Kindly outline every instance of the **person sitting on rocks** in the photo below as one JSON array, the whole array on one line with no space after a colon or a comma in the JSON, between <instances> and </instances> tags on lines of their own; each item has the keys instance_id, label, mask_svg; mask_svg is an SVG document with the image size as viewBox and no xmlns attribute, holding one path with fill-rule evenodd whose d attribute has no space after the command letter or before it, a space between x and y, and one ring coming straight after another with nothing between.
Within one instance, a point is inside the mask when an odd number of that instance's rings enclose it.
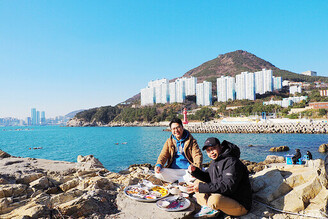
<instances>
[{"instance_id":1,"label":"person sitting on rocks","mask_svg":"<svg viewBox=\"0 0 328 219\"><path fill-rule=\"evenodd\" d=\"M295 165L298 161L300 157L301 159L302 154L301 156L300 149L296 149L296 151L295 149L296 153L292 158L293 165L294 163Z\"/></svg>"},{"instance_id":2,"label":"person sitting on rocks","mask_svg":"<svg viewBox=\"0 0 328 219\"><path fill-rule=\"evenodd\" d=\"M156 163L155 168L155 176L160 179L167 182L190 182L195 180L188 172L187 170L190 164L192 164L200 168L203 160L203 156L201 151L198 146L197 142L189 132L190 131L185 130L182 124L182 121L178 118L173 118L169 125L171 130L172 134L165 143Z\"/></svg>"},{"instance_id":3,"label":"person sitting on rocks","mask_svg":"<svg viewBox=\"0 0 328 219\"><path fill-rule=\"evenodd\" d=\"M306 153L308 157L309 160L312 160L313 159L312 155L310 151L306 151L308 152Z\"/></svg>"},{"instance_id":4,"label":"person sitting on rocks","mask_svg":"<svg viewBox=\"0 0 328 219\"><path fill-rule=\"evenodd\" d=\"M247 214L251 208L252 202L252 193L249 178L249 173L246 166L239 160L240 154L240 148L234 144L227 141L220 142L217 138L211 137L206 140L202 149L206 150L207 156L213 160L207 170L203 171L197 167L191 165L188 169L197 180L192 185L188 186L188 192L195 192L197 203L201 205L201 210L194 217L214 216L221 211L232 216L241 216Z\"/></svg>"}]
</instances>

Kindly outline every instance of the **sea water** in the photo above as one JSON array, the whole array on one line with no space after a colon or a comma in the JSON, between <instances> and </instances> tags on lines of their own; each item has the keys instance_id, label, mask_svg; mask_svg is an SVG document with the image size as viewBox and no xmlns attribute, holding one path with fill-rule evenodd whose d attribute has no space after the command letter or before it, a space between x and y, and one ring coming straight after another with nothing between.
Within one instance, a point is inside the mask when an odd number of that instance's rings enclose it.
<instances>
[{"instance_id":1,"label":"sea water","mask_svg":"<svg viewBox=\"0 0 328 219\"><path fill-rule=\"evenodd\" d=\"M132 164L150 163L155 164L158 156L166 140L172 133L162 130L167 127L70 127L48 126L38 126L30 127L0 127L0 149L14 156L38 158L56 160L75 162L78 155L93 155L100 160L108 170L116 172L125 169ZM281 156L294 153L295 149L299 148L302 154L305 155L307 150L311 151L314 159L320 158L323 159L326 155L318 152L319 146L324 143L328 143L328 134L218 134L206 134L192 133L201 148L207 137L217 137L220 141L227 140L239 146L241 151L241 159L244 159L257 162L263 161L267 155L272 154ZM268 152L271 147L283 146L284 145L288 146L291 150L287 152ZM203 152L205 162L210 161L205 152Z\"/></svg>"}]
</instances>

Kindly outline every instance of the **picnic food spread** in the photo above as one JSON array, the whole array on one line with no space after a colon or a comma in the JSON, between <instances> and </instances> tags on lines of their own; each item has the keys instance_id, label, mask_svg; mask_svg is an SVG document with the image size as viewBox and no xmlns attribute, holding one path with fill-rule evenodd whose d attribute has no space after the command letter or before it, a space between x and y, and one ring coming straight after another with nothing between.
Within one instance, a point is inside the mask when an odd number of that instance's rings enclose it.
<instances>
[{"instance_id":1,"label":"picnic food spread","mask_svg":"<svg viewBox=\"0 0 328 219\"><path fill-rule=\"evenodd\" d=\"M156 186L152 188L143 187L133 186L128 186L124 191L127 196L133 199L135 199L141 201L155 201L168 195L168 190L163 187L159 186Z\"/></svg>"},{"instance_id":2,"label":"picnic food spread","mask_svg":"<svg viewBox=\"0 0 328 219\"><path fill-rule=\"evenodd\" d=\"M156 205L161 209L167 211L180 211L188 208L190 205L191 204L189 200L183 197L179 196L171 196L158 201L157 201Z\"/></svg>"},{"instance_id":3,"label":"picnic food spread","mask_svg":"<svg viewBox=\"0 0 328 219\"><path fill-rule=\"evenodd\" d=\"M153 202L157 201L156 203L157 207L163 210L168 211L180 211L185 209L189 207L191 203L186 197L188 197L188 194L182 193L179 187L187 188L187 184L168 184L166 188L162 186L152 184L146 181L145 182L134 185L129 186L124 189L124 194L128 197L137 201L146 202ZM173 189L177 190L176 193L171 194L179 194L176 196L172 196L168 197L169 193Z\"/></svg>"}]
</instances>

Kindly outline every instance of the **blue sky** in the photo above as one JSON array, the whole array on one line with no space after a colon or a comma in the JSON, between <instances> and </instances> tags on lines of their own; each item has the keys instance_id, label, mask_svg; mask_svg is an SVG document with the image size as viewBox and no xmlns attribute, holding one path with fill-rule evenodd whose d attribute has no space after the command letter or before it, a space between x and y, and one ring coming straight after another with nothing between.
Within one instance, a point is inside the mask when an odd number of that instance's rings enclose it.
<instances>
[{"instance_id":1,"label":"blue sky","mask_svg":"<svg viewBox=\"0 0 328 219\"><path fill-rule=\"evenodd\" d=\"M111 105L115 105L138 93L152 79L166 78L170 79L181 76L189 70L221 54L241 49L252 53L270 62L280 68L298 73L312 69L322 76L328 76L328 1L276 1L195 1L191 0L169 1L73 1L32 1L0 0L0 117L13 117L24 118L28 116L32 107L46 111L46 117L64 115L75 110Z\"/></svg>"}]
</instances>

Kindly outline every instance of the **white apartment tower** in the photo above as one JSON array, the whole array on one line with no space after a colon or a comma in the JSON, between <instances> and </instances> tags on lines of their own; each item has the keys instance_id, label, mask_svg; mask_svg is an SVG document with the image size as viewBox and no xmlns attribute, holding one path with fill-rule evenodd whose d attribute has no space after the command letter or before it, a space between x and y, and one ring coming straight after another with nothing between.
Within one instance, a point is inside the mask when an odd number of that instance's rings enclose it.
<instances>
[{"instance_id":1,"label":"white apartment tower","mask_svg":"<svg viewBox=\"0 0 328 219\"><path fill-rule=\"evenodd\" d=\"M204 105L204 84L202 83L198 83L200 84L196 84L196 104L199 105Z\"/></svg>"},{"instance_id":2,"label":"white apartment tower","mask_svg":"<svg viewBox=\"0 0 328 219\"><path fill-rule=\"evenodd\" d=\"M234 100L235 100L235 79L234 77L226 76L227 77L221 76L221 78L217 78L217 97L219 102L225 102L229 100L229 99Z\"/></svg>"},{"instance_id":3,"label":"white apartment tower","mask_svg":"<svg viewBox=\"0 0 328 219\"><path fill-rule=\"evenodd\" d=\"M261 69L263 70L261 71L255 72L255 93L263 94L267 92L272 92L273 85L272 80L272 70Z\"/></svg>"},{"instance_id":4,"label":"white apartment tower","mask_svg":"<svg viewBox=\"0 0 328 219\"><path fill-rule=\"evenodd\" d=\"M204 105L207 106L212 105L212 82L203 81L205 82L203 82L204 86Z\"/></svg>"},{"instance_id":5,"label":"white apartment tower","mask_svg":"<svg viewBox=\"0 0 328 219\"><path fill-rule=\"evenodd\" d=\"M185 99L186 94L185 91L185 80L181 79L177 79L175 82L176 86L176 102L181 103L183 103Z\"/></svg>"},{"instance_id":6,"label":"white apartment tower","mask_svg":"<svg viewBox=\"0 0 328 219\"><path fill-rule=\"evenodd\" d=\"M243 99L255 100L255 80L254 73L242 72L241 74L237 75L236 76L236 85L235 83L236 91L236 99L242 100Z\"/></svg>"},{"instance_id":7,"label":"white apartment tower","mask_svg":"<svg viewBox=\"0 0 328 219\"><path fill-rule=\"evenodd\" d=\"M186 96L195 95L196 95L196 90L197 78L193 77L189 77L191 78L182 78L185 82L185 92Z\"/></svg>"},{"instance_id":8,"label":"white apartment tower","mask_svg":"<svg viewBox=\"0 0 328 219\"><path fill-rule=\"evenodd\" d=\"M207 106L212 105L212 83L210 82L205 81L202 83L196 84L196 104L198 105Z\"/></svg>"},{"instance_id":9,"label":"white apartment tower","mask_svg":"<svg viewBox=\"0 0 328 219\"><path fill-rule=\"evenodd\" d=\"M176 101L176 84L175 82L171 82L170 84L169 82L169 99L170 103L175 103Z\"/></svg>"},{"instance_id":10,"label":"white apartment tower","mask_svg":"<svg viewBox=\"0 0 328 219\"><path fill-rule=\"evenodd\" d=\"M273 84L273 90L278 90L282 89L282 79L283 78L279 77L272 76Z\"/></svg>"},{"instance_id":11,"label":"white apartment tower","mask_svg":"<svg viewBox=\"0 0 328 219\"><path fill-rule=\"evenodd\" d=\"M158 80L148 82L148 87L141 89L141 105L152 105L155 103L162 103L164 104L169 102L169 83L168 79L164 79L166 78Z\"/></svg>"},{"instance_id":12,"label":"white apartment tower","mask_svg":"<svg viewBox=\"0 0 328 219\"><path fill-rule=\"evenodd\" d=\"M141 90L141 104L142 106L149 105L153 105L155 102L155 88L153 87L147 87L142 89Z\"/></svg>"}]
</instances>

